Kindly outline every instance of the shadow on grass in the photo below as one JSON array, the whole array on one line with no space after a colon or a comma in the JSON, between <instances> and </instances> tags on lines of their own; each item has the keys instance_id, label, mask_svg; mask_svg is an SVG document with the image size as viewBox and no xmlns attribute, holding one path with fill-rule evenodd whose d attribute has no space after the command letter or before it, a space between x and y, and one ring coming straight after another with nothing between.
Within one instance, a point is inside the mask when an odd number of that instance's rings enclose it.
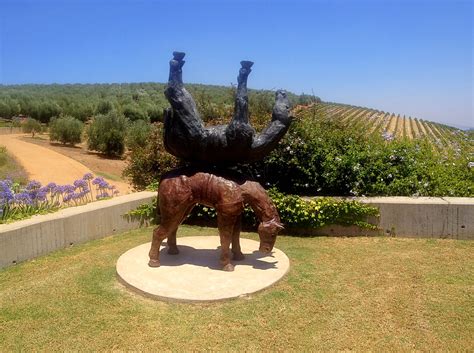
<instances>
[{"instance_id":1,"label":"shadow on grass","mask_svg":"<svg viewBox=\"0 0 474 353\"><path fill-rule=\"evenodd\" d=\"M179 254L173 255L168 254L166 246L160 250L160 259L161 267L188 265L192 265L202 267L206 267L213 270L222 270L222 265L218 262L221 254L221 248L219 247L215 249L196 249L190 246L178 245ZM245 258L240 261L231 260L231 263L235 266L250 266L255 269L264 270L272 269L276 268L277 261L273 262L262 261L261 258L268 257L273 257L272 254L264 254L257 251L250 253L244 253Z\"/></svg>"}]
</instances>

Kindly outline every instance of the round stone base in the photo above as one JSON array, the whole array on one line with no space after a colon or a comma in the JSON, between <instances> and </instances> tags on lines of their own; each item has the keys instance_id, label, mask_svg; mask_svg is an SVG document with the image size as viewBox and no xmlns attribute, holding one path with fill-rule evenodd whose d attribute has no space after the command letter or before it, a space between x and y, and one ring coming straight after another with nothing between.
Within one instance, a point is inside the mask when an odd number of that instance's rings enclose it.
<instances>
[{"instance_id":1,"label":"round stone base","mask_svg":"<svg viewBox=\"0 0 474 353\"><path fill-rule=\"evenodd\" d=\"M267 288L283 277L289 271L289 259L283 252L275 248L271 254L266 255L258 252L259 242L247 239L240 238L241 248L246 259L239 261L231 260L235 267L233 272L223 271L219 262L220 252L220 242L217 236L178 237L177 241L180 253L176 255L168 255L165 241L160 252L160 258L161 266L154 268L148 266L150 243L140 245L127 251L118 259L116 268L119 278L126 286L147 296L162 299L186 301L213 301L239 297Z\"/></svg>"}]
</instances>

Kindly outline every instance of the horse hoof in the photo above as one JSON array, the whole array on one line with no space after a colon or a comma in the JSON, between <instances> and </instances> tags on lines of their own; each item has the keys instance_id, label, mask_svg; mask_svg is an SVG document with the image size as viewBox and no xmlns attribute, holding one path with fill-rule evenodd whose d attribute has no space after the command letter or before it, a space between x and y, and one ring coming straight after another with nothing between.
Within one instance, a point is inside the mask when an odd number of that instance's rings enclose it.
<instances>
[{"instance_id":1,"label":"horse hoof","mask_svg":"<svg viewBox=\"0 0 474 353\"><path fill-rule=\"evenodd\" d=\"M245 259L245 256L241 253L233 253L233 260L237 261L241 261Z\"/></svg>"},{"instance_id":2,"label":"horse hoof","mask_svg":"<svg viewBox=\"0 0 474 353\"><path fill-rule=\"evenodd\" d=\"M179 254L179 251L177 247L169 247L167 253L171 255L175 255Z\"/></svg>"},{"instance_id":3,"label":"horse hoof","mask_svg":"<svg viewBox=\"0 0 474 353\"><path fill-rule=\"evenodd\" d=\"M149 267L160 267L160 262L161 261L157 260L150 259L148 263Z\"/></svg>"},{"instance_id":4,"label":"horse hoof","mask_svg":"<svg viewBox=\"0 0 474 353\"><path fill-rule=\"evenodd\" d=\"M223 268L224 271L228 272L232 272L234 271L234 267L233 265L229 263L230 264L225 265Z\"/></svg>"}]
</instances>

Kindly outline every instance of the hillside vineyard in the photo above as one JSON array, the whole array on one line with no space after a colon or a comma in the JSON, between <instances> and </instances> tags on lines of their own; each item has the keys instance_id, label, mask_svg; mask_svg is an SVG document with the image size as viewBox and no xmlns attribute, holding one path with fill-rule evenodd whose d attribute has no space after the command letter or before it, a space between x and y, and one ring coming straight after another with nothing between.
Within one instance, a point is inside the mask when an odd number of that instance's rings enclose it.
<instances>
[{"instance_id":1,"label":"hillside vineyard","mask_svg":"<svg viewBox=\"0 0 474 353\"><path fill-rule=\"evenodd\" d=\"M363 107L354 106L335 103L320 103L316 104L295 106L294 114L306 118L312 114L341 122L350 129L361 129L370 135L380 135L387 141L391 141L397 139L407 139L411 140L418 139L427 138L436 149L440 150L452 149L459 152L461 151L474 152L473 144L468 135L465 131L446 125L421 119L397 115L396 114Z\"/></svg>"}]
</instances>

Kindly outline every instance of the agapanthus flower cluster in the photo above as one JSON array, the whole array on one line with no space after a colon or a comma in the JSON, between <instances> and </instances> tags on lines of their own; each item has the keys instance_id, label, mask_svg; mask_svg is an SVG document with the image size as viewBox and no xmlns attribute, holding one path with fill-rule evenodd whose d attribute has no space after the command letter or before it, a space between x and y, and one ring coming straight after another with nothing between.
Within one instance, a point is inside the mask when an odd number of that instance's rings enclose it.
<instances>
[{"instance_id":1,"label":"agapanthus flower cluster","mask_svg":"<svg viewBox=\"0 0 474 353\"><path fill-rule=\"evenodd\" d=\"M382 134L382 138L386 141L392 141L394 139L394 135L393 134L386 131L385 130Z\"/></svg>"},{"instance_id":2,"label":"agapanthus flower cluster","mask_svg":"<svg viewBox=\"0 0 474 353\"><path fill-rule=\"evenodd\" d=\"M115 186L111 185L101 177L94 178L91 173L87 173L81 179L75 180L72 184L60 185L52 182L43 187L40 182L33 180L23 187L10 180L0 180L0 222L11 219L20 219L34 214L51 211L64 207L85 204L96 199L98 200L113 197L119 193Z\"/></svg>"},{"instance_id":3,"label":"agapanthus flower cluster","mask_svg":"<svg viewBox=\"0 0 474 353\"><path fill-rule=\"evenodd\" d=\"M96 194L97 199L102 199L112 197L118 194L119 193L115 186L111 185L101 177L98 177L92 180L92 184L96 186Z\"/></svg>"}]
</instances>

